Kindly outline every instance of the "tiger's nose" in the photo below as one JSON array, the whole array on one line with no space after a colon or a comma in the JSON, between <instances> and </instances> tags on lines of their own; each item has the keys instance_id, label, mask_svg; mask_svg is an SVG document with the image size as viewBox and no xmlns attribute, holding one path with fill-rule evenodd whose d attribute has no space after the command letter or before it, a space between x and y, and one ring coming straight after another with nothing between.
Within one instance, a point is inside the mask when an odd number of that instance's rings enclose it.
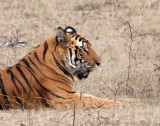
<instances>
[{"instance_id":1,"label":"tiger's nose","mask_svg":"<svg viewBox=\"0 0 160 126\"><path fill-rule=\"evenodd\" d=\"M101 63L97 62L95 62L98 67Z\"/></svg>"}]
</instances>

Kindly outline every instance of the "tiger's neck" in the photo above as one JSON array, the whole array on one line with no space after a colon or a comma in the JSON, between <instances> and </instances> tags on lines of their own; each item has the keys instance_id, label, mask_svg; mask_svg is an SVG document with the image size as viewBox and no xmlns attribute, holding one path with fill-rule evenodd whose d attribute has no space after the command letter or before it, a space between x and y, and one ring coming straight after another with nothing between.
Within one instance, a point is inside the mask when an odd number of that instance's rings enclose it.
<instances>
[{"instance_id":1,"label":"tiger's neck","mask_svg":"<svg viewBox=\"0 0 160 126\"><path fill-rule=\"evenodd\" d=\"M66 52L65 48L61 45L58 45L56 41L56 37L53 37L48 39L37 48L36 48L33 50L27 55L24 58L30 59L32 56L32 59L36 59L34 61L36 62L37 66L41 67L42 70L46 72L48 76L60 76L62 79L67 80L68 80L69 83L73 83L73 76L65 65L63 60L63 56L64 56ZM32 63L31 60L30 62Z\"/></svg>"}]
</instances>

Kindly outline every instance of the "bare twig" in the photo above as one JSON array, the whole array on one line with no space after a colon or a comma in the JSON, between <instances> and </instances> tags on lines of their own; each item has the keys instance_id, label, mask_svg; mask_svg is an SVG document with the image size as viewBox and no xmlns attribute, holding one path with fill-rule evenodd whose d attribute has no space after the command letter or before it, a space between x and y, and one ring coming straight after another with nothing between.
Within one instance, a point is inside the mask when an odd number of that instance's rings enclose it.
<instances>
[{"instance_id":1,"label":"bare twig","mask_svg":"<svg viewBox=\"0 0 160 126\"><path fill-rule=\"evenodd\" d=\"M142 34L139 34L138 37L143 36L149 36L147 35L152 36L159 37L159 35L160 33L155 34L151 33L146 33Z\"/></svg>"},{"instance_id":2,"label":"bare twig","mask_svg":"<svg viewBox=\"0 0 160 126\"><path fill-rule=\"evenodd\" d=\"M69 113L66 114L60 118L57 122L58 123L64 119Z\"/></svg>"},{"instance_id":3,"label":"bare twig","mask_svg":"<svg viewBox=\"0 0 160 126\"><path fill-rule=\"evenodd\" d=\"M113 89L108 86L107 86L106 82L103 82L108 89L110 89L110 91L115 92Z\"/></svg>"},{"instance_id":4,"label":"bare twig","mask_svg":"<svg viewBox=\"0 0 160 126\"><path fill-rule=\"evenodd\" d=\"M119 90L126 80L126 77L123 81L117 84L118 88L116 90L114 96L115 96L115 100L116 102L116 98Z\"/></svg>"},{"instance_id":5,"label":"bare twig","mask_svg":"<svg viewBox=\"0 0 160 126\"><path fill-rule=\"evenodd\" d=\"M155 70L160 70L160 66L156 65L157 64L151 63L156 67L153 72L157 71Z\"/></svg>"},{"instance_id":6,"label":"bare twig","mask_svg":"<svg viewBox=\"0 0 160 126\"><path fill-rule=\"evenodd\" d=\"M97 125L98 126L100 126L102 123L103 122L99 119L101 118L99 114L99 111L97 111L97 113L98 117L96 117L99 122Z\"/></svg>"},{"instance_id":7,"label":"bare twig","mask_svg":"<svg viewBox=\"0 0 160 126\"><path fill-rule=\"evenodd\" d=\"M133 38L132 29L129 22L127 20L126 23L128 25L130 32L130 37L133 43Z\"/></svg>"},{"instance_id":8,"label":"bare twig","mask_svg":"<svg viewBox=\"0 0 160 126\"><path fill-rule=\"evenodd\" d=\"M74 105L73 112L73 126L75 126L76 115L75 106L76 106L75 103L76 104L74 100Z\"/></svg>"},{"instance_id":9,"label":"bare twig","mask_svg":"<svg viewBox=\"0 0 160 126\"><path fill-rule=\"evenodd\" d=\"M155 68L153 72L155 72L158 79L158 84L160 84L160 66L157 65L152 63L156 68Z\"/></svg>"},{"instance_id":10,"label":"bare twig","mask_svg":"<svg viewBox=\"0 0 160 126\"><path fill-rule=\"evenodd\" d=\"M131 62L132 50L133 38L132 29L129 22L127 20L126 24L128 25L130 33L130 37L131 41L129 47L129 53L128 57L129 59L128 68L127 77L126 90L126 94L129 94L129 88L128 90L129 86L130 75L131 67Z\"/></svg>"},{"instance_id":11,"label":"bare twig","mask_svg":"<svg viewBox=\"0 0 160 126\"><path fill-rule=\"evenodd\" d=\"M21 29L20 28L16 28L16 26L14 25L12 25L15 30L15 32L11 32L15 41L14 40L15 45L19 40L20 42L20 38L21 38L27 34L23 34L19 32L21 32Z\"/></svg>"},{"instance_id":12,"label":"bare twig","mask_svg":"<svg viewBox=\"0 0 160 126\"><path fill-rule=\"evenodd\" d=\"M156 33L148 33L150 32L146 33L141 33L136 30L133 28L132 29L133 31L139 35L135 36L135 38L143 36L150 36L159 37L160 33L160 32Z\"/></svg>"},{"instance_id":13,"label":"bare twig","mask_svg":"<svg viewBox=\"0 0 160 126\"><path fill-rule=\"evenodd\" d=\"M95 126L94 123L93 123L88 120L85 124L87 125L88 124L92 125L90 126Z\"/></svg>"}]
</instances>

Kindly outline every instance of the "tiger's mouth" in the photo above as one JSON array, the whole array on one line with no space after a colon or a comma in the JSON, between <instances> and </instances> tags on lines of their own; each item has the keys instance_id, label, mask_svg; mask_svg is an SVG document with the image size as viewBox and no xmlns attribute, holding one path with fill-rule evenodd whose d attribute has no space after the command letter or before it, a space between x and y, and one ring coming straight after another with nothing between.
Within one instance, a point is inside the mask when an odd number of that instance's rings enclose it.
<instances>
[{"instance_id":1,"label":"tiger's mouth","mask_svg":"<svg viewBox=\"0 0 160 126\"><path fill-rule=\"evenodd\" d=\"M83 72L85 73L78 74L78 78L80 79L84 78L88 78L90 72L89 71L87 72Z\"/></svg>"},{"instance_id":2,"label":"tiger's mouth","mask_svg":"<svg viewBox=\"0 0 160 126\"><path fill-rule=\"evenodd\" d=\"M83 79L88 78L89 75L92 70L93 72L93 70L89 68L86 68L78 70L73 74L76 76L80 79Z\"/></svg>"}]
</instances>

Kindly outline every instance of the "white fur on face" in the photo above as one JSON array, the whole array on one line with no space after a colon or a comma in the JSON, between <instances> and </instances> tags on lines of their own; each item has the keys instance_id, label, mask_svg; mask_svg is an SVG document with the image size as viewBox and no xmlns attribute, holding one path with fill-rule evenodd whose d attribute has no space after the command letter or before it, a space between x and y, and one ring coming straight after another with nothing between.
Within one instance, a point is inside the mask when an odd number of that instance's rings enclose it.
<instances>
[{"instance_id":1,"label":"white fur on face","mask_svg":"<svg viewBox=\"0 0 160 126\"><path fill-rule=\"evenodd\" d=\"M87 47L87 44L85 42L77 40L76 43L79 47L83 47L81 46L86 47Z\"/></svg>"},{"instance_id":2,"label":"white fur on face","mask_svg":"<svg viewBox=\"0 0 160 126\"><path fill-rule=\"evenodd\" d=\"M76 43L78 46L82 46L82 41L77 40Z\"/></svg>"},{"instance_id":3,"label":"white fur on face","mask_svg":"<svg viewBox=\"0 0 160 126\"><path fill-rule=\"evenodd\" d=\"M72 52L71 48L68 53L69 57L69 66L74 67L72 68L76 68L75 59L75 54L73 50ZM71 55L70 53L71 50Z\"/></svg>"}]
</instances>

